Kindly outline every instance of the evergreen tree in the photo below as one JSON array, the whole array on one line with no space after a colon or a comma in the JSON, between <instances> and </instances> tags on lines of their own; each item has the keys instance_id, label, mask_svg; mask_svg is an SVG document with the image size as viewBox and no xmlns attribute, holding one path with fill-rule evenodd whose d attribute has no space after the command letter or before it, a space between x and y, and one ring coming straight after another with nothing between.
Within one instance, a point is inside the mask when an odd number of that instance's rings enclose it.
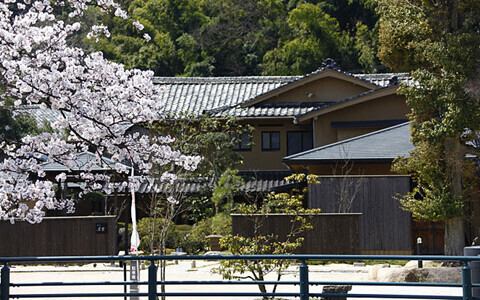
<instances>
[{"instance_id":1,"label":"evergreen tree","mask_svg":"<svg viewBox=\"0 0 480 300\"><path fill-rule=\"evenodd\" d=\"M108 59L123 63L128 68L137 68L152 70L159 76L218 76L303 74L316 70L327 57L335 59L343 69L347 70L376 67L379 63L376 57L377 33L376 27L377 17L374 11L374 6L365 0L317 1L249 0L137 0L121 2L124 7L128 11L130 19L126 20L108 14L102 22L108 26L111 36L100 38L98 42L92 40L90 46L103 52ZM145 27L141 32L131 23L137 21ZM149 35L150 39L142 38L145 33Z\"/></svg>"},{"instance_id":2,"label":"evergreen tree","mask_svg":"<svg viewBox=\"0 0 480 300\"><path fill-rule=\"evenodd\" d=\"M412 111L410 115L412 140L416 148L408 158L399 159L395 166L397 170L414 174L417 185L402 201L403 206L412 213L414 218L424 220L445 220L445 254L454 255L461 255L465 244L464 229L464 218L468 213L467 201L471 198L470 192L476 181L472 171L474 160L468 154L478 155L478 150L474 147L480 127L479 117L480 109L478 85L478 62L480 58L480 0L458 0L410 1L380 0L379 11L381 16L379 40L381 45L379 55L383 62L394 70L403 71L412 71L413 84L402 86L400 92L404 94Z\"/></svg>"}]
</instances>

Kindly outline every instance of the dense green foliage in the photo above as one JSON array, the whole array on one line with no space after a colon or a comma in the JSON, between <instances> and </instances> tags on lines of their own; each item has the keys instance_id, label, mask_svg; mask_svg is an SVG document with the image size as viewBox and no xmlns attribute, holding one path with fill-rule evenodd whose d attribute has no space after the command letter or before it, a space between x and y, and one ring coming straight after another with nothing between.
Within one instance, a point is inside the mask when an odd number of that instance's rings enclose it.
<instances>
[{"instance_id":1,"label":"dense green foliage","mask_svg":"<svg viewBox=\"0 0 480 300\"><path fill-rule=\"evenodd\" d=\"M470 154L478 155L479 151L475 147L480 126L480 110L478 82L478 63L480 59L480 0L459 1L455 0L442 0L428 1L414 0L410 1L380 0L379 11L381 17L379 39L381 44L379 55L385 64L398 71L412 71L412 77L416 84L404 85L399 91L405 95L412 112L410 115L412 140L415 147L409 158L399 159L395 166L398 170L414 174L417 185L412 192L402 199L402 203L417 219L430 220L446 220L446 254L460 254L464 241L461 217L468 213L467 205L472 196L471 191L477 179L473 171L475 161Z\"/></svg>"},{"instance_id":2,"label":"dense green foliage","mask_svg":"<svg viewBox=\"0 0 480 300\"><path fill-rule=\"evenodd\" d=\"M7 106L0 108L0 142L4 142L15 143L15 141L19 141L22 137L30 133L35 132L38 130L36 122L31 116L24 114L13 115L12 109Z\"/></svg>"},{"instance_id":3,"label":"dense green foliage","mask_svg":"<svg viewBox=\"0 0 480 300\"><path fill-rule=\"evenodd\" d=\"M243 179L237 175L239 170L233 169L227 169L220 177L217 184L213 190L211 199L215 206L217 215L221 211L228 211L232 208L233 204L234 197L239 194L240 188L244 183Z\"/></svg>"},{"instance_id":4,"label":"dense green foliage","mask_svg":"<svg viewBox=\"0 0 480 300\"><path fill-rule=\"evenodd\" d=\"M23 137L31 133L38 133L39 130L38 125L44 125L42 124L38 124L34 118L27 114L20 113L14 114L14 107L12 98L5 98L1 100L3 104L0 108L0 142L6 142L12 144L14 144L19 141ZM3 82L0 74L0 92L1 94Z\"/></svg>"},{"instance_id":5,"label":"dense green foliage","mask_svg":"<svg viewBox=\"0 0 480 300\"><path fill-rule=\"evenodd\" d=\"M106 57L112 60L124 63L129 68L133 67L152 70L159 76L212 76L305 74L318 68L325 59L329 57L337 61L344 70L372 69L380 65L376 57L377 45L377 18L372 1L358 0L312 0L308 1L290 0L124 0L119 2L129 11L129 20L123 20L112 15L105 17L103 21L109 28L111 35L91 44L95 50L102 50ZM141 32L131 24L137 20L146 27ZM150 42L143 38L145 32L151 37ZM88 22L92 22L95 18L89 15Z\"/></svg>"}]
</instances>

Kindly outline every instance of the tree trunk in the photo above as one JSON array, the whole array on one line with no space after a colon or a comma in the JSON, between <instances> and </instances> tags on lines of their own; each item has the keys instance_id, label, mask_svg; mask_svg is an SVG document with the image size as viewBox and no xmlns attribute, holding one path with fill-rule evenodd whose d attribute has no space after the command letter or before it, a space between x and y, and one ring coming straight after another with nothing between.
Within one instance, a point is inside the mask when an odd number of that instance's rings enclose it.
<instances>
[{"instance_id":1,"label":"tree trunk","mask_svg":"<svg viewBox=\"0 0 480 300\"><path fill-rule=\"evenodd\" d=\"M453 32L458 30L458 4L457 0L451 0L451 29Z\"/></svg>"},{"instance_id":2,"label":"tree trunk","mask_svg":"<svg viewBox=\"0 0 480 300\"><path fill-rule=\"evenodd\" d=\"M451 184L452 196L460 198L463 190L462 183L462 166L464 154L461 150L460 139L460 135L458 134L454 138L448 139L445 144L446 156L446 164L448 172L449 180ZM463 255L463 247L465 246L464 229L464 225L463 218L459 216L445 222L445 255Z\"/></svg>"},{"instance_id":3,"label":"tree trunk","mask_svg":"<svg viewBox=\"0 0 480 300\"><path fill-rule=\"evenodd\" d=\"M264 284L258 284L259 289L261 293L267 293L266 285ZM270 298L267 296L263 296L262 298L263 300L267 300ZM264 279L262 275L261 278L260 277L259 281L264 281Z\"/></svg>"},{"instance_id":4,"label":"tree trunk","mask_svg":"<svg viewBox=\"0 0 480 300\"><path fill-rule=\"evenodd\" d=\"M454 218L456 219L449 220L445 222L445 248L444 246L445 255L452 255L459 256L463 255L463 249L465 245L464 230L464 223L462 218Z\"/></svg>"}]
</instances>

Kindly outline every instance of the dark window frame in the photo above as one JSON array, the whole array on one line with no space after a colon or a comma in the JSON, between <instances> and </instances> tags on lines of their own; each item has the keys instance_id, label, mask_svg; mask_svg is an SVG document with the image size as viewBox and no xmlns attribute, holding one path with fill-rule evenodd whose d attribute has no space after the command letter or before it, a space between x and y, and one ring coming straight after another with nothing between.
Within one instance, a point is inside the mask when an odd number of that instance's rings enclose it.
<instances>
[{"instance_id":1,"label":"dark window frame","mask_svg":"<svg viewBox=\"0 0 480 300\"><path fill-rule=\"evenodd\" d=\"M281 147L281 144L280 131L262 131L261 133L262 151L280 151ZM278 134L278 148L276 148L272 147L272 134ZM264 134L269 134L269 138L270 146L269 148L266 148L264 144Z\"/></svg>"},{"instance_id":2,"label":"dark window frame","mask_svg":"<svg viewBox=\"0 0 480 300\"><path fill-rule=\"evenodd\" d=\"M242 133L239 138L239 139L238 143L235 144L233 148L234 151L242 152L251 151L252 149L252 138L250 134L248 133ZM248 139L248 146L243 146L243 141L244 137L247 137Z\"/></svg>"},{"instance_id":3,"label":"dark window frame","mask_svg":"<svg viewBox=\"0 0 480 300\"><path fill-rule=\"evenodd\" d=\"M300 153L314 148L313 141L313 132L311 131L287 131L287 156L297 154L295 153ZM290 153L289 140L288 141L290 132L291 133L300 133L301 139L300 148L302 149L298 152L292 153ZM311 141L312 147L308 149L304 149L303 144L304 146L304 142L305 134L308 134L308 132L311 136Z\"/></svg>"}]
</instances>

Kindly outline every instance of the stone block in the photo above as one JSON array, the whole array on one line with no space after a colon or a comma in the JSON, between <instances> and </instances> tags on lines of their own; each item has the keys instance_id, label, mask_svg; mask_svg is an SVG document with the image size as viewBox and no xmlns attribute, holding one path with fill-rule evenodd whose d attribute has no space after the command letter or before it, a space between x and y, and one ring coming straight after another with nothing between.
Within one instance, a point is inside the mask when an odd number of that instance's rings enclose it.
<instances>
[{"instance_id":1,"label":"stone block","mask_svg":"<svg viewBox=\"0 0 480 300\"><path fill-rule=\"evenodd\" d=\"M323 293L334 294L346 294L352 289L352 285L328 285L323 287ZM348 298L346 297L339 297L325 296L320 298L323 300L345 300Z\"/></svg>"}]
</instances>

